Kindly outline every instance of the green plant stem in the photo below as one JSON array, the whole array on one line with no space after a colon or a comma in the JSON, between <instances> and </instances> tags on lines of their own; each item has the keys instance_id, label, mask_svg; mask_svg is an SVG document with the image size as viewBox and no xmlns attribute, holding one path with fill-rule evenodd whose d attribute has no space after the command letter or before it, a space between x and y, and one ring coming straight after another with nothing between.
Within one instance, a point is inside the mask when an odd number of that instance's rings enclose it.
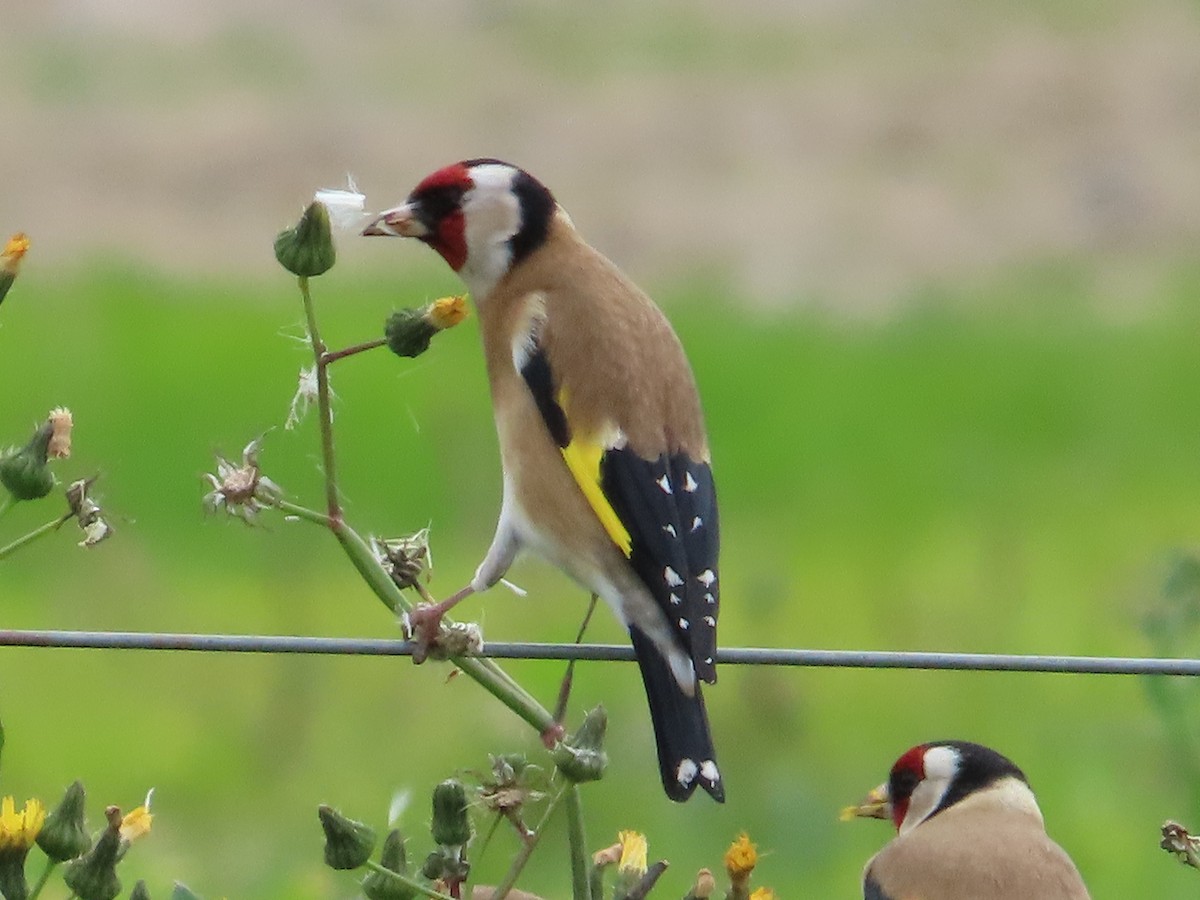
<instances>
[{"instance_id":1,"label":"green plant stem","mask_svg":"<svg viewBox=\"0 0 1200 900\"><path fill-rule=\"evenodd\" d=\"M46 523L22 537L15 540L6 546L0 548L0 561L24 546L58 528L72 517L74 513L68 512L58 518Z\"/></svg>"},{"instance_id":2,"label":"green plant stem","mask_svg":"<svg viewBox=\"0 0 1200 900\"><path fill-rule=\"evenodd\" d=\"M504 900L515 885L517 879L527 863L538 843L552 814L561 800L574 786L568 784L556 793L549 802L541 819L531 836L526 839L510 866L502 881L495 887L492 900Z\"/></svg>"},{"instance_id":3,"label":"green plant stem","mask_svg":"<svg viewBox=\"0 0 1200 900\"><path fill-rule=\"evenodd\" d=\"M327 511L325 515L280 499L274 504L282 511L330 529L356 569L379 599L396 615L409 611L413 606L382 566L370 546L343 518L339 500L327 365L349 353L329 354L320 337L315 310L306 278L300 277L299 282L316 368L318 409ZM453 656L450 661L543 735L557 726L556 718L493 660L485 657ZM588 892L586 840L584 835L582 812L577 785L565 789L568 808L574 892L575 900L586 900ZM416 885L427 896L443 898L441 893ZM424 599L430 599L419 581L415 587ZM522 850L527 859L533 847Z\"/></svg>"},{"instance_id":4,"label":"green plant stem","mask_svg":"<svg viewBox=\"0 0 1200 900\"><path fill-rule=\"evenodd\" d=\"M36 900L44 886L48 881L52 873L58 864L55 860L47 858L45 866L37 881L27 896L27 900Z\"/></svg>"},{"instance_id":5,"label":"green plant stem","mask_svg":"<svg viewBox=\"0 0 1200 900\"><path fill-rule=\"evenodd\" d=\"M305 313L308 332L313 351L317 377L318 411L320 424L322 460L325 476L327 510L331 521L339 521L342 515L336 473L332 426L332 414L327 366L325 359L327 349L319 334L314 305L309 291L308 278L301 276L299 282Z\"/></svg>"},{"instance_id":6,"label":"green plant stem","mask_svg":"<svg viewBox=\"0 0 1200 900\"><path fill-rule=\"evenodd\" d=\"M14 497L10 494L6 494L2 500L0 500L0 518L1 520L4 516L15 504Z\"/></svg>"},{"instance_id":7,"label":"green plant stem","mask_svg":"<svg viewBox=\"0 0 1200 900\"><path fill-rule=\"evenodd\" d=\"M568 837L572 876L572 892L573 900L590 900L590 891L587 843L581 799L578 784L571 784L566 793L566 810L568 821Z\"/></svg>"},{"instance_id":8,"label":"green plant stem","mask_svg":"<svg viewBox=\"0 0 1200 900\"><path fill-rule=\"evenodd\" d=\"M341 359L383 346L387 344L387 338L379 338L350 346L338 351L327 351L322 355L321 360L326 366Z\"/></svg>"},{"instance_id":9,"label":"green plant stem","mask_svg":"<svg viewBox=\"0 0 1200 900\"><path fill-rule=\"evenodd\" d=\"M282 499L275 501L276 508L283 512L331 529L353 565L379 599L396 614L408 611L413 605L381 566L366 541L342 519L335 520L321 513ZM456 656L450 659L457 667L496 697L520 717L541 733L554 726L554 717L494 661L484 657Z\"/></svg>"},{"instance_id":10,"label":"green plant stem","mask_svg":"<svg viewBox=\"0 0 1200 900\"><path fill-rule=\"evenodd\" d=\"M426 896L435 900L454 900L448 895L444 894L425 884L406 875L391 870L372 860L368 860L365 866L373 871L394 879Z\"/></svg>"},{"instance_id":11,"label":"green plant stem","mask_svg":"<svg viewBox=\"0 0 1200 900\"><path fill-rule=\"evenodd\" d=\"M307 508L283 499L273 500L273 505L284 513L320 526L329 527L328 514Z\"/></svg>"}]
</instances>

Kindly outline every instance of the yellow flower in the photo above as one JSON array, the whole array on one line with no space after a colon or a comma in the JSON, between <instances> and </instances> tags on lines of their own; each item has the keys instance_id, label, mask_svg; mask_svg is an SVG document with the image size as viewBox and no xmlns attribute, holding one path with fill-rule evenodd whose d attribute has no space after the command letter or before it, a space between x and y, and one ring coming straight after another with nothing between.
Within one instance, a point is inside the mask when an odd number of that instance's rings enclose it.
<instances>
[{"instance_id":1,"label":"yellow flower","mask_svg":"<svg viewBox=\"0 0 1200 900\"><path fill-rule=\"evenodd\" d=\"M440 330L448 329L458 324L466 318L468 312L464 295L443 297L433 302L426 311L426 315L431 324Z\"/></svg>"},{"instance_id":2,"label":"yellow flower","mask_svg":"<svg viewBox=\"0 0 1200 900\"><path fill-rule=\"evenodd\" d=\"M27 800L22 810L18 813L12 796L6 796L0 803L0 851L14 850L25 852L31 847L40 831L46 816L45 808L38 798Z\"/></svg>"},{"instance_id":3,"label":"yellow flower","mask_svg":"<svg viewBox=\"0 0 1200 900\"><path fill-rule=\"evenodd\" d=\"M132 843L150 832L153 816L150 811L153 788L147 794L144 804L131 811L122 818L119 827L120 839L125 843Z\"/></svg>"},{"instance_id":4,"label":"yellow flower","mask_svg":"<svg viewBox=\"0 0 1200 900\"><path fill-rule=\"evenodd\" d=\"M645 836L635 831L619 831L618 836L621 849L621 853L618 865L618 870L623 873L633 873L639 877L645 874L647 867L647 856L648 848Z\"/></svg>"},{"instance_id":5,"label":"yellow flower","mask_svg":"<svg viewBox=\"0 0 1200 900\"><path fill-rule=\"evenodd\" d=\"M18 232L9 239L0 255L1 264L0 268L12 275L16 275L22 258L30 247L30 240L24 233Z\"/></svg>"},{"instance_id":6,"label":"yellow flower","mask_svg":"<svg viewBox=\"0 0 1200 900\"><path fill-rule=\"evenodd\" d=\"M731 880L742 880L748 877L756 866L758 857L756 845L751 843L747 833L743 832L731 845L724 858L726 869Z\"/></svg>"},{"instance_id":7,"label":"yellow flower","mask_svg":"<svg viewBox=\"0 0 1200 900\"><path fill-rule=\"evenodd\" d=\"M750 900L776 900L777 895L772 889L763 887L755 889L750 895Z\"/></svg>"}]
</instances>

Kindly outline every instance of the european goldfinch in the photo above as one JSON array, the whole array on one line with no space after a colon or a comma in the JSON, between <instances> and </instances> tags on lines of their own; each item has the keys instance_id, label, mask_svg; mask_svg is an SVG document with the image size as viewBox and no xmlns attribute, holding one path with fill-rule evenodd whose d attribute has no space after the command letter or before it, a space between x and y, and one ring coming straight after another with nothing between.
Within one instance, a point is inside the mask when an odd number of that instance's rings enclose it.
<instances>
[{"instance_id":1,"label":"european goldfinch","mask_svg":"<svg viewBox=\"0 0 1200 900\"><path fill-rule=\"evenodd\" d=\"M646 689L664 788L671 800L686 801L698 784L720 802L725 794L698 681L715 682L716 628L719 604L717 504L704 421L693 375L677 336L656 305L612 263L583 240L549 190L527 172L495 159L474 159L441 168L421 181L403 204L378 215L362 234L413 237L433 247L463 279L477 308L501 454L503 497L493 543L469 585L442 603L417 611L418 638L429 641L442 613L465 596L496 584L523 549L535 551L603 599L628 628Z\"/></svg>"},{"instance_id":2,"label":"european goldfinch","mask_svg":"<svg viewBox=\"0 0 1200 900\"><path fill-rule=\"evenodd\" d=\"M1046 835L1041 811L1022 771L1008 759L987 747L963 741L938 741L911 748L892 767L888 781L873 790L863 804L850 810L854 815L892 819L898 835L868 862L863 875L864 900L1072 900L1088 900L1089 894L1071 858Z\"/></svg>"}]
</instances>

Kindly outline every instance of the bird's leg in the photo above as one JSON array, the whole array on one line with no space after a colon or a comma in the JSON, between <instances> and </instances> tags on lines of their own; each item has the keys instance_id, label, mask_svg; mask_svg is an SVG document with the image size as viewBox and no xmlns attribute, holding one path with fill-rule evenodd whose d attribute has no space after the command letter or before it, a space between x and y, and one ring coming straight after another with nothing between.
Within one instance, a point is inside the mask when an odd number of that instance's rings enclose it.
<instances>
[{"instance_id":1,"label":"bird's leg","mask_svg":"<svg viewBox=\"0 0 1200 900\"><path fill-rule=\"evenodd\" d=\"M421 664L426 660L431 646L436 640L445 614L461 601L475 592L474 588L469 584L444 600L434 603L426 602L418 604L406 615L411 637L414 643L413 660L415 664Z\"/></svg>"},{"instance_id":2,"label":"bird's leg","mask_svg":"<svg viewBox=\"0 0 1200 900\"><path fill-rule=\"evenodd\" d=\"M554 745L566 735L562 723L565 717L566 709L573 681L575 660L570 660L560 686L559 692L554 712L554 724L541 733L542 739L547 749L553 749ZM577 645L581 643L598 601L598 596L593 593L586 613L574 642Z\"/></svg>"}]
</instances>

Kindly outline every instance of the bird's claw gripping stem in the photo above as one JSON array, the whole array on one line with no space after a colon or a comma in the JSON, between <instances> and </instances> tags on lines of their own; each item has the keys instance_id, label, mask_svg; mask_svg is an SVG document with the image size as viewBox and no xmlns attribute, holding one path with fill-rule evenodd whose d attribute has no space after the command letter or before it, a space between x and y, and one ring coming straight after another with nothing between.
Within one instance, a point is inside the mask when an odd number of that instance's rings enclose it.
<instances>
[{"instance_id":1,"label":"bird's claw gripping stem","mask_svg":"<svg viewBox=\"0 0 1200 900\"><path fill-rule=\"evenodd\" d=\"M469 584L445 600L435 603L421 603L413 607L405 616L410 638L414 644L412 657L414 664L421 664L428 658L430 649L436 643L442 628L442 621L446 613L461 601L475 591Z\"/></svg>"}]
</instances>

